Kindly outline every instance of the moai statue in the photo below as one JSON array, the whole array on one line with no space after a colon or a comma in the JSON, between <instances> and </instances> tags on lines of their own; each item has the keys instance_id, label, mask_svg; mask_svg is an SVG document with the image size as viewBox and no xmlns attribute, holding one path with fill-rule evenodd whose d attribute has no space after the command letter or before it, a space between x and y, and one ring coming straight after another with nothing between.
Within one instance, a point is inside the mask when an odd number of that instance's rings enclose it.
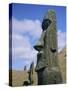
<instances>
[{"instance_id":1,"label":"moai statue","mask_svg":"<svg viewBox=\"0 0 68 90\"><path fill-rule=\"evenodd\" d=\"M27 69L26 65L25 67L24 65L24 71L28 70Z\"/></svg>"},{"instance_id":2,"label":"moai statue","mask_svg":"<svg viewBox=\"0 0 68 90\"><path fill-rule=\"evenodd\" d=\"M37 61L36 70L38 77L38 85L53 84L57 84L62 83L62 79L58 64L58 54L57 41L57 37L56 22L56 15L54 11L52 10L48 10L47 15L46 13L46 17L45 15L42 23L42 27L43 31L42 32L41 37L38 42L34 47L38 52L37 57Z\"/></svg>"},{"instance_id":3,"label":"moai statue","mask_svg":"<svg viewBox=\"0 0 68 90\"><path fill-rule=\"evenodd\" d=\"M34 62L32 62L30 66L29 73L28 71L29 75L29 78L30 84L33 84L34 80L34 76L33 78L34 72Z\"/></svg>"}]
</instances>

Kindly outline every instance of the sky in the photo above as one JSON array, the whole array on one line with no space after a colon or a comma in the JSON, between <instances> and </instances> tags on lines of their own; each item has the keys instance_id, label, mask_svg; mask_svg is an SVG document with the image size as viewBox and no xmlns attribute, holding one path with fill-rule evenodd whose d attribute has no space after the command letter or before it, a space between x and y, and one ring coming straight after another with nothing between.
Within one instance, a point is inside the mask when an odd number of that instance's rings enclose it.
<instances>
[{"instance_id":1,"label":"sky","mask_svg":"<svg viewBox=\"0 0 68 90\"><path fill-rule=\"evenodd\" d=\"M38 39L39 39L42 32L41 24L44 16L49 9L51 9L55 11L56 13L57 27L57 31L58 47L58 52L59 52L65 47L66 43L66 7L62 6L55 6L41 5L25 4L12 4L12 69L15 70L23 70L23 69L25 65L26 65L28 69L30 65L32 61L33 61L36 66L37 57L37 53L39 53L35 50L34 50L33 46L37 43Z\"/></svg>"}]
</instances>

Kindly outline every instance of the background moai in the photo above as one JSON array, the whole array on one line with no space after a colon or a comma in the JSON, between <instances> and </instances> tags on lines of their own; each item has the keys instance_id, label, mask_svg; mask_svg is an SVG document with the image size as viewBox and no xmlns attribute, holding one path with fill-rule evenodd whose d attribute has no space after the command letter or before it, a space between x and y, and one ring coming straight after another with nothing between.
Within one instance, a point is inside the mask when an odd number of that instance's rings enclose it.
<instances>
[{"instance_id":1,"label":"background moai","mask_svg":"<svg viewBox=\"0 0 68 90\"><path fill-rule=\"evenodd\" d=\"M26 65L25 67L24 65L24 71L28 70L27 69Z\"/></svg>"},{"instance_id":2,"label":"background moai","mask_svg":"<svg viewBox=\"0 0 68 90\"><path fill-rule=\"evenodd\" d=\"M33 73L34 75L34 62L32 62L30 66L29 73L28 71L29 75L29 79L31 85L32 84L34 83Z\"/></svg>"},{"instance_id":3,"label":"background moai","mask_svg":"<svg viewBox=\"0 0 68 90\"><path fill-rule=\"evenodd\" d=\"M42 23L42 27L43 31L42 32L41 37L38 42L34 47L38 52L37 57L37 61L36 70L38 77L38 85L51 84L55 84L62 83L62 79L58 64L58 52L57 41L57 37L56 22L56 16L55 11L51 10L48 10L47 14L45 15Z\"/></svg>"}]
</instances>

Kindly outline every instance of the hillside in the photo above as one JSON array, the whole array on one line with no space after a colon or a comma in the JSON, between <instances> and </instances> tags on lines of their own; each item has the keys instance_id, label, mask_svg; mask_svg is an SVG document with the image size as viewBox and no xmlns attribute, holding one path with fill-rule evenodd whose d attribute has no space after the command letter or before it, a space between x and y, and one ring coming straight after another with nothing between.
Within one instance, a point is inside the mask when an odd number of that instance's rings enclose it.
<instances>
[{"instance_id":1,"label":"hillside","mask_svg":"<svg viewBox=\"0 0 68 90\"><path fill-rule=\"evenodd\" d=\"M28 78L28 74L27 71L17 71L13 70L12 73L12 80L13 86L23 86L24 81L28 81L29 82ZM58 61L61 72L63 80L63 83L67 82L66 81L66 48L64 48L58 55ZM34 73L34 77L33 75L34 79L34 84L32 85L37 85L37 75L35 71Z\"/></svg>"},{"instance_id":2,"label":"hillside","mask_svg":"<svg viewBox=\"0 0 68 90\"><path fill-rule=\"evenodd\" d=\"M64 84L66 81L66 48L64 48L59 54L58 56L59 60L59 66L62 74L63 82Z\"/></svg>"},{"instance_id":3,"label":"hillside","mask_svg":"<svg viewBox=\"0 0 68 90\"><path fill-rule=\"evenodd\" d=\"M24 81L28 81L29 82L28 78L28 74L27 71L17 71L13 70L12 73L12 85L15 86L23 86L24 82ZM37 85L37 75L35 71L34 73L34 77L33 75L34 79L34 84L32 85Z\"/></svg>"}]
</instances>

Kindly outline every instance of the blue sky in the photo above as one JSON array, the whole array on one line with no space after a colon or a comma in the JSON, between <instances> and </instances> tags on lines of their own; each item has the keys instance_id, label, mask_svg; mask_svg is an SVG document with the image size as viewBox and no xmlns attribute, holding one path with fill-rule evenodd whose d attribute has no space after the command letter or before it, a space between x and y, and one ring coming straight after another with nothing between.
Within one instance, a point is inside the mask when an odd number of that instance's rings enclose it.
<instances>
[{"instance_id":1,"label":"blue sky","mask_svg":"<svg viewBox=\"0 0 68 90\"><path fill-rule=\"evenodd\" d=\"M55 6L42 5L38 5L24 4L13 4L13 17L17 18L17 19L21 20L26 18L27 19L33 19L31 20L39 19L41 22L43 19L43 17L45 13L46 13L48 9L52 9L55 10L57 18L57 20L58 24L57 22L58 25L57 25L60 30L62 26L62 31L65 31L66 29L65 24L66 26L66 20L65 22L66 14L66 7L57 6L59 7Z\"/></svg>"},{"instance_id":2,"label":"blue sky","mask_svg":"<svg viewBox=\"0 0 68 90\"><path fill-rule=\"evenodd\" d=\"M66 8L62 6L53 6L43 5L39 5L23 4L13 4L12 7L12 69L17 70L22 70L25 65L26 65L28 69L30 64L33 60L36 65L36 59L37 61L36 54L37 56L37 51L34 50L33 47L40 37L42 31L41 26L42 21L44 16L49 9L51 9L55 10L56 14L57 22L57 28L58 44L58 49L60 52L65 45L66 37L65 38L66 30Z\"/></svg>"}]
</instances>

